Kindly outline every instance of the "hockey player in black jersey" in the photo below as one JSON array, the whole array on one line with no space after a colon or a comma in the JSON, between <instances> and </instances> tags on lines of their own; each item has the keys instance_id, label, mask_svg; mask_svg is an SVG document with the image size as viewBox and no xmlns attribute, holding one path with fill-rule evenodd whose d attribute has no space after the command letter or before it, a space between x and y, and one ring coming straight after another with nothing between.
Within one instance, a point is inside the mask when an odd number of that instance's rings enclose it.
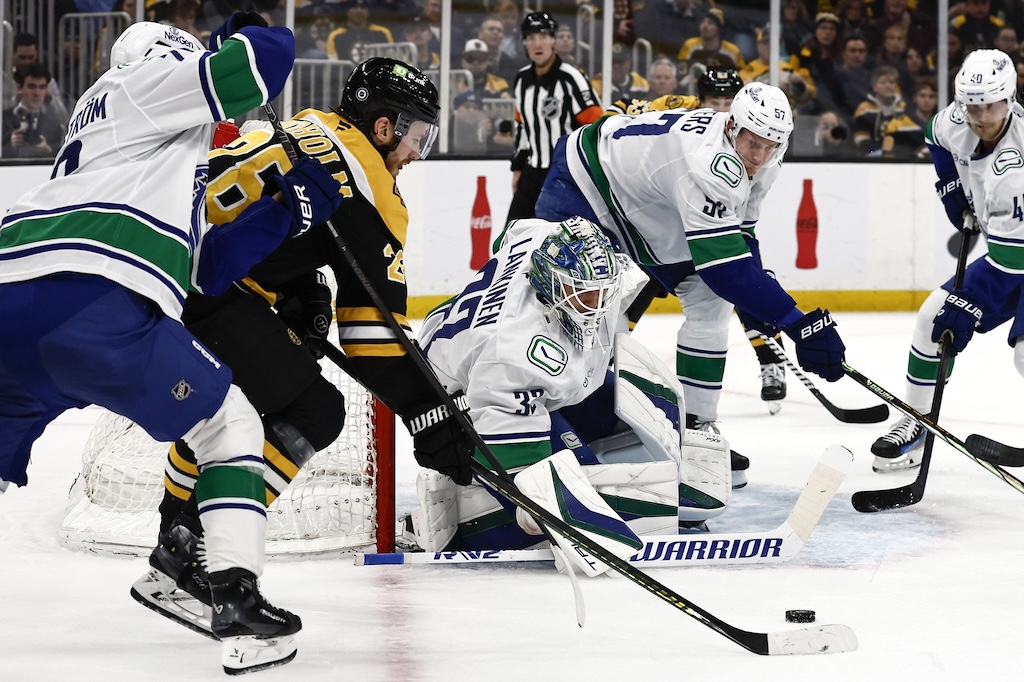
<instances>
[{"instance_id":1,"label":"hockey player in black jersey","mask_svg":"<svg viewBox=\"0 0 1024 682\"><path fill-rule=\"evenodd\" d=\"M330 290L318 277L318 267L331 267L337 281L336 315L348 372L409 424L441 404L343 258L327 226L319 225L275 251L223 296L189 295L182 318L187 327L233 369L235 381L262 416L265 429L266 493L269 506L315 452L332 443L341 431L345 412L343 396L319 371L317 343L327 336L332 312ZM305 110L282 126L300 154L307 152L326 166L340 183L344 200L331 219L402 327L409 330L403 252L409 215L395 180L403 166L428 154L435 137L440 109L435 88L417 69L396 60L375 57L356 66L334 111ZM132 596L139 602L209 637L208 614L199 604L183 602L182 590L208 606L209 589L202 565L202 529L197 519L193 487L197 472L194 458L182 441L171 447L166 467L159 542L150 559L151 571L133 585ZM271 130L256 130L211 153L207 202L212 222L224 221L262 193L264 170L274 165L284 169L291 165ZM420 464L468 484L472 443L451 416L413 433L415 457Z\"/></svg>"}]
</instances>

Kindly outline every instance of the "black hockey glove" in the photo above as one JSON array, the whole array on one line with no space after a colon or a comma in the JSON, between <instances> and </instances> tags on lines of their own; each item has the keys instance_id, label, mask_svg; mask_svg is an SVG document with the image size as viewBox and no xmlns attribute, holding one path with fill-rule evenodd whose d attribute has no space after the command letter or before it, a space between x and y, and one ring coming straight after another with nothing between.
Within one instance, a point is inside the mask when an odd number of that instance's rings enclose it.
<instances>
[{"instance_id":1,"label":"black hockey glove","mask_svg":"<svg viewBox=\"0 0 1024 682\"><path fill-rule=\"evenodd\" d=\"M845 355L845 346L835 329L835 324L827 310L823 311L819 308L805 315L797 321L784 329L794 342L799 365L804 369L820 376L830 382L837 381L845 374L842 365Z\"/></svg>"},{"instance_id":2,"label":"black hockey glove","mask_svg":"<svg viewBox=\"0 0 1024 682\"><path fill-rule=\"evenodd\" d=\"M442 403L430 405L421 404L414 407L403 420L413 438L415 459L421 466L432 469L450 477L459 485L470 485L472 478L471 463L475 448L474 442L459 424L445 405ZM468 402L463 392L459 391L451 396L455 402L464 412L468 410Z\"/></svg>"},{"instance_id":3,"label":"black hockey glove","mask_svg":"<svg viewBox=\"0 0 1024 682\"><path fill-rule=\"evenodd\" d=\"M969 294L963 290L958 290L948 294L943 306L933 320L932 341L939 342L944 332L948 330L952 336L952 349L954 354L958 354L964 350L972 337L977 325L981 323L983 316L982 310L968 298Z\"/></svg>"},{"instance_id":4,"label":"black hockey glove","mask_svg":"<svg viewBox=\"0 0 1024 682\"><path fill-rule=\"evenodd\" d=\"M283 176L270 176L264 193L271 195L280 190L283 196L282 202L293 214L292 230L289 236L298 236L313 226L326 222L342 203L341 186L320 162L310 157L303 157Z\"/></svg>"},{"instance_id":5,"label":"black hockey glove","mask_svg":"<svg viewBox=\"0 0 1024 682\"><path fill-rule=\"evenodd\" d=\"M333 296L325 276L317 271L313 277L292 292L286 293L285 299L276 306L280 317L291 330L301 337L304 345L317 360L324 356L323 343L328 337L333 316Z\"/></svg>"},{"instance_id":6,"label":"black hockey glove","mask_svg":"<svg viewBox=\"0 0 1024 682\"><path fill-rule=\"evenodd\" d=\"M941 179L934 184L939 197L943 204L949 220L957 230L965 230L965 215L972 213L959 177L947 180ZM967 228L976 231L976 227L972 229L973 222Z\"/></svg>"},{"instance_id":7,"label":"black hockey glove","mask_svg":"<svg viewBox=\"0 0 1024 682\"><path fill-rule=\"evenodd\" d=\"M229 37L245 26L257 26L263 28L267 28L268 24L261 15L255 12L235 12L228 18L226 22L210 34L209 43L211 51L217 52Z\"/></svg>"}]
</instances>

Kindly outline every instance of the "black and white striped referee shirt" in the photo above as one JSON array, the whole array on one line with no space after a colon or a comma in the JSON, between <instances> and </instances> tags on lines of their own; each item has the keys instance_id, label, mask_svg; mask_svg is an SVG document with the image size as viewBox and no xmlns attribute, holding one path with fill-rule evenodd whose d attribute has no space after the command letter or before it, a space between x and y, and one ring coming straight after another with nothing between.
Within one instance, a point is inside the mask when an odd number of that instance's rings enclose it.
<instances>
[{"instance_id":1,"label":"black and white striped referee shirt","mask_svg":"<svg viewBox=\"0 0 1024 682\"><path fill-rule=\"evenodd\" d=\"M551 69L542 76L537 76L535 65L531 63L519 71L513 84L516 126L516 145L512 165L512 171L521 170L525 165L545 169L550 168L552 152L558 138L581 126L594 121L602 115L603 111L587 77L580 69L563 61L556 55Z\"/></svg>"}]
</instances>

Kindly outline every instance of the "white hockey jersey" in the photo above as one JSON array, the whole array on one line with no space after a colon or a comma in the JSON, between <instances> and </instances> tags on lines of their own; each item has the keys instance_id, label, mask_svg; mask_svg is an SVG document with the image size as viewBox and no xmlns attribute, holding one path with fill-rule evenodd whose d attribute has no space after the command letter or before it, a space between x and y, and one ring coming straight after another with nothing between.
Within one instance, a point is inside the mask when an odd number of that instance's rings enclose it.
<instances>
[{"instance_id":1,"label":"white hockey jersey","mask_svg":"<svg viewBox=\"0 0 1024 682\"><path fill-rule=\"evenodd\" d=\"M959 105L955 101L936 115L927 127L926 138L929 143L944 148L952 154L965 193L983 232L988 237L988 259L998 270L1015 275L1024 275L1024 111L1018 103L1014 104L1008 129L990 153L980 150L978 137L970 128Z\"/></svg>"},{"instance_id":2,"label":"white hockey jersey","mask_svg":"<svg viewBox=\"0 0 1024 682\"><path fill-rule=\"evenodd\" d=\"M279 91L291 67L284 57L294 53L294 39L288 29L268 29L250 38L238 33L217 52L172 52L109 69L79 100L69 123L67 136L54 164L51 179L18 199L0 224L0 282L22 281L60 272L75 272L103 276L156 302L166 314L178 319L187 290L193 285L199 249L208 229L204 198L213 122L243 113L268 100L268 93Z\"/></svg>"},{"instance_id":3,"label":"white hockey jersey","mask_svg":"<svg viewBox=\"0 0 1024 682\"><path fill-rule=\"evenodd\" d=\"M614 333L627 330L626 310L648 279L637 266L622 255L622 286L616 308L608 311L594 347L583 351L573 347L556 318L546 316L547 306L540 302L527 277L532 253L548 235L555 233L556 223L533 219L512 222L502 237L500 248L462 293L427 316L419 336L431 363L448 392L465 391L474 426L505 468L523 467L553 454L549 438L551 425L550 412L582 401L603 384L612 353Z\"/></svg>"},{"instance_id":4,"label":"white hockey jersey","mask_svg":"<svg viewBox=\"0 0 1024 682\"><path fill-rule=\"evenodd\" d=\"M724 131L730 115L708 109L678 110L654 111L634 116L609 116L570 134L565 145L568 169L604 228L613 231L621 247L640 264L654 265L692 262L697 270L750 255L739 231L752 228L758 219L762 200L780 172L778 163L761 169L751 180Z\"/></svg>"}]
</instances>

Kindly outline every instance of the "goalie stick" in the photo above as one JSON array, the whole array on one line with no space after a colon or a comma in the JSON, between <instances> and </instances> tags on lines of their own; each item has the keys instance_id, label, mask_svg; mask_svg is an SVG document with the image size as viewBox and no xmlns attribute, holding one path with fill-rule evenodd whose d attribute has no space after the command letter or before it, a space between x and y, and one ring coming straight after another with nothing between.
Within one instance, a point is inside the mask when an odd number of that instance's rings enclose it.
<instances>
[{"instance_id":1,"label":"goalie stick","mask_svg":"<svg viewBox=\"0 0 1024 682\"><path fill-rule=\"evenodd\" d=\"M892 489L869 491L857 491L851 497L851 504L857 512L870 513L909 506L920 502L924 495L934 443L935 436L933 432L928 431L925 438L920 467L914 481L907 485ZM951 332L942 334L939 345L940 357L936 375L936 382L929 417L933 422L938 419L948 371L953 358ZM971 246L970 231L965 229L962 233L954 279L954 291L963 285L967 259Z\"/></svg>"},{"instance_id":2,"label":"goalie stick","mask_svg":"<svg viewBox=\"0 0 1024 682\"><path fill-rule=\"evenodd\" d=\"M879 423L885 421L889 415L888 406L881 404L865 408L847 409L838 407L826 398L796 364L791 361L785 353L783 348L772 338L760 332L760 337L772 350L775 354L826 409L840 421L845 423L864 424Z\"/></svg>"},{"instance_id":3,"label":"goalie stick","mask_svg":"<svg viewBox=\"0 0 1024 682\"><path fill-rule=\"evenodd\" d=\"M769 531L738 533L698 533L678 535L640 536L646 545L628 560L634 566L657 567L675 567L738 564L781 563L790 560L800 552L848 472L853 456L848 449L835 445L828 448L815 466L788 518L778 528ZM552 561L554 557L549 549L529 549L525 550L497 550L393 553L360 553L355 556L355 565L430 565Z\"/></svg>"},{"instance_id":4,"label":"goalie stick","mask_svg":"<svg viewBox=\"0 0 1024 682\"><path fill-rule=\"evenodd\" d=\"M331 221L326 222L341 254L403 347L442 401L497 472L492 471L474 459L471 463L472 469L479 480L501 494L514 504L541 521L543 526L558 533L636 584L747 650L760 655L780 655L834 653L854 650L857 646L856 636L848 626L836 624L806 627L794 630L766 633L747 631L730 624L698 606L615 555L520 492L466 416L443 387L419 349L402 328ZM269 102L264 108L275 130L275 136L293 162L298 157Z\"/></svg>"}]
</instances>

